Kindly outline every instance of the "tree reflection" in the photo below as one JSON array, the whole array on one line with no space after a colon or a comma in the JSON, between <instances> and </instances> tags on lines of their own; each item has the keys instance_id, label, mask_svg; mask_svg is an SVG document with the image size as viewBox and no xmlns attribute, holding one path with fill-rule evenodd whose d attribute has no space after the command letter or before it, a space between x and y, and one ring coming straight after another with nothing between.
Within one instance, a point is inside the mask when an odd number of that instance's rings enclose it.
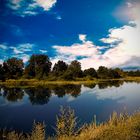
<instances>
[{"instance_id":1,"label":"tree reflection","mask_svg":"<svg viewBox=\"0 0 140 140\"><path fill-rule=\"evenodd\" d=\"M69 94L74 97L78 97L80 95L81 91L81 85L65 85L65 90L67 94Z\"/></svg>"},{"instance_id":2,"label":"tree reflection","mask_svg":"<svg viewBox=\"0 0 140 140\"><path fill-rule=\"evenodd\" d=\"M9 101L16 102L22 100L22 99L24 95L28 95L29 99L33 106L34 105L43 105L48 103L52 95L53 94L57 95L57 97L61 98L67 95L75 97L75 98L79 96L81 92L81 85L49 85L46 87L31 87L23 89L21 88L13 88L1 87L0 94L0 96L2 96L8 100ZM97 84L99 88L99 89L103 89L114 86L117 87L118 87L123 84L123 81L119 81L121 80L117 81L108 81L100 83ZM85 87L88 87L92 89L95 88L96 84L86 84Z\"/></svg>"},{"instance_id":3,"label":"tree reflection","mask_svg":"<svg viewBox=\"0 0 140 140\"><path fill-rule=\"evenodd\" d=\"M52 88L52 90L56 96L57 94L58 97L62 97L68 94L74 97L80 96L79 95L81 91L81 85L60 85L62 86L57 86Z\"/></svg>"},{"instance_id":4,"label":"tree reflection","mask_svg":"<svg viewBox=\"0 0 140 140\"><path fill-rule=\"evenodd\" d=\"M28 94L30 102L34 105L40 105L47 104L48 103L51 96L51 91L47 88L38 87L36 88L29 88L25 89L25 93Z\"/></svg>"},{"instance_id":5,"label":"tree reflection","mask_svg":"<svg viewBox=\"0 0 140 140\"><path fill-rule=\"evenodd\" d=\"M84 84L85 87L87 87L91 89L95 88L96 84L95 83L93 84Z\"/></svg>"},{"instance_id":6,"label":"tree reflection","mask_svg":"<svg viewBox=\"0 0 140 140\"><path fill-rule=\"evenodd\" d=\"M99 90L100 89L104 89L110 87L114 87L112 86L117 87L121 87L119 86L123 85L123 81L119 80L115 80L117 81L108 81L100 83L98 83Z\"/></svg>"},{"instance_id":7,"label":"tree reflection","mask_svg":"<svg viewBox=\"0 0 140 140\"><path fill-rule=\"evenodd\" d=\"M66 95L66 92L64 87L62 86L58 86L53 89L54 94L61 98L62 97Z\"/></svg>"},{"instance_id":8,"label":"tree reflection","mask_svg":"<svg viewBox=\"0 0 140 140\"><path fill-rule=\"evenodd\" d=\"M4 90L3 97L7 99L8 101L15 102L22 100L22 99L24 95L24 91L22 89L18 88L4 88Z\"/></svg>"}]
</instances>

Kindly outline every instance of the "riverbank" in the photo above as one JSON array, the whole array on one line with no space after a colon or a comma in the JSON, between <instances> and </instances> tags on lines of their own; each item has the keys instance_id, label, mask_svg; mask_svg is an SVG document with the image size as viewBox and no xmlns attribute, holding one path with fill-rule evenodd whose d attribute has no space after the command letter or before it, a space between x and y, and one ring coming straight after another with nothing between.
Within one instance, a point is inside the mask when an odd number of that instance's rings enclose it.
<instances>
[{"instance_id":1,"label":"riverbank","mask_svg":"<svg viewBox=\"0 0 140 140\"><path fill-rule=\"evenodd\" d=\"M27 87L25 86L29 87L27 86L32 87L40 86L53 85L66 85L70 84L72 85L87 84L96 84L106 82L121 81L131 82L135 81L136 82L140 82L140 77L125 77L127 78L117 79L87 79L89 80L85 79L81 79L83 78L79 79L81 78L74 80L76 81L51 81L43 80L31 79L27 79L11 80L7 80L4 82L0 82L0 86L16 87L23 87L21 86Z\"/></svg>"},{"instance_id":2,"label":"riverbank","mask_svg":"<svg viewBox=\"0 0 140 140\"><path fill-rule=\"evenodd\" d=\"M67 109L62 109L60 112L59 116L57 116L56 127L55 125L56 134L50 138L47 134L44 123L34 123L33 126L31 133L26 134L20 133L15 132L17 131L0 130L0 138L3 139L3 138L7 140L92 140L120 140L139 140L140 138L140 112L136 112L132 115L129 116L127 113L119 114L118 115L115 111L112 115L108 121L100 124L99 125L96 121L96 116L94 116L94 120L90 124L86 124L77 129L76 123L77 124L76 120L77 120L74 114L74 111L70 109L66 110Z\"/></svg>"}]
</instances>

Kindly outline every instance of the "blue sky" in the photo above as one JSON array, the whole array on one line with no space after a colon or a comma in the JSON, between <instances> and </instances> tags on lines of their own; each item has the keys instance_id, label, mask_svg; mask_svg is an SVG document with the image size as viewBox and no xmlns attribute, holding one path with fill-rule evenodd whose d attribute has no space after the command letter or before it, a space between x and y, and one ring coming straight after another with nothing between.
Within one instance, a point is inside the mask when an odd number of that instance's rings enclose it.
<instances>
[{"instance_id":1,"label":"blue sky","mask_svg":"<svg viewBox=\"0 0 140 140\"><path fill-rule=\"evenodd\" d=\"M139 31L140 20L139 16L140 14L139 10L140 6L139 0L70 0L27 0L29 1L21 0L0 0L0 62L10 57L17 57L22 58L26 63L32 53L39 53L47 54L51 59L53 63L57 62L60 58L69 63L69 62L75 59L80 61L83 69L90 67L98 68L99 65L104 65L109 67L113 67L117 66L121 67L140 66L140 56L138 52L140 50L138 46L139 42L138 36L140 32ZM134 47L132 45L134 41Z\"/></svg>"}]
</instances>

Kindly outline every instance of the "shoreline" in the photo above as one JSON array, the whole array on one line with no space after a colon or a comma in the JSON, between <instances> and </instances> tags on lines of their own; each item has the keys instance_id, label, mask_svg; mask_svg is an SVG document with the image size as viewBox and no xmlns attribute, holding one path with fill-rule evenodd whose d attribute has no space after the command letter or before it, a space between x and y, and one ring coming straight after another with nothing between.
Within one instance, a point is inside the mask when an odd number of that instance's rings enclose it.
<instances>
[{"instance_id":1,"label":"shoreline","mask_svg":"<svg viewBox=\"0 0 140 140\"><path fill-rule=\"evenodd\" d=\"M52 85L70 85L68 84L73 85L88 84L96 84L106 82L122 81L125 82L140 82L140 77L125 77L127 78L115 79L93 79L91 80L79 79L71 81L58 80L54 81L43 80L31 79L25 79L11 80L7 80L4 82L0 82L0 86L16 87L22 87L26 86L31 87L41 86Z\"/></svg>"}]
</instances>

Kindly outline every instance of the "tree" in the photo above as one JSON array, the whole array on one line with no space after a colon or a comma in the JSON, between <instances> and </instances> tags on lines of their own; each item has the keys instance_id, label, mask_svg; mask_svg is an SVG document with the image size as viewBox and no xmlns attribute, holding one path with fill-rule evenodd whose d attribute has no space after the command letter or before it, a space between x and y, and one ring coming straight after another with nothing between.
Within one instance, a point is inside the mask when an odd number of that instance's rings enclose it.
<instances>
[{"instance_id":1,"label":"tree","mask_svg":"<svg viewBox=\"0 0 140 140\"><path fill-rule=\"evenodd\" d=\"M114 71L118 73L119 77L121 78L126 76L123 70L119 68L115 68Z\"/></svg>"},{"instance_id":2,"label":"tree","mask_svg":"<svg viewBox=\"0 0 140 140\"><path fill-rule=\"evenodd\" d=\"M61 75L67 70L68 66L65 62L59 60L57 63L56 62L53 68L53 74L56 76L60 76Z\"/></svg>"},{"instance_id":3,"label":"tree","mask_svg":"<svg viewBox=\"0 0 140 140\"><path fill-rule=\"evenodd\" d=\"M42 78L45 76L47 76L51 69L52 62L51 64L49 57L47 55L39 54L41 55L37 54L39 55L32 55L29 60L28 63L28 64L25 69L25 76L33 78L34 77L41 79Z\"/></svg>"},{"instance_id":4,"label":"tree","mask_svg":"<svg viewBox=\"0 0 140 140\"><path fill-rule=\"evenodd\" d=\"M76 60L75 60L73 61L72 61L70 65L68 67L64 74L62 76L63 79L68 80L73 80L78 77L82 77L81 63Z\"/></svg>"},{"instance_id":5,"label":"tree","mask_svg":"<svg viewBox=\"0 0 140 140\"><path fill-rule=\"evenodd\" d=\"M23 65L23 61L24 60L20 59L14 57L9 59L3 63L3 67L6 79L17 79L22 76L23 72L24 64Z\"/></svg>"},{"instance_id":6,"label":"tree","mask_svg":"<svg viewBox=\"0 0 140 140\"><path fill-rule=\"evenodd\" d=\"M76 60L75 60L73 61L72 61L68 68L68 71L71 71L74 78L77 77L81 77L82 76L81 63Z\"/></svg>"},{"instance_id":7,"label":"tree","mask_svg":"<svg viewBox=\"0 0 140 140\"><path fill-rule=\"evenodd\" d=\"M95 69L94 68L91 68L84 70L83 74L85 75L83 76L89 76L97 78L97 73Z\"/></svg>"},{"instance_id":8,"label":"tree","mask_svg":"<svg viewBox=\"0 0 140 140\"><path fill-rule=\"evenodd\" d=\"M98 77L102 79L113 78L120 78L124 76L124 75L123 71L118 68L114 69L109 69L106 67L102 66L101 65L97 71Z\"/></svg>"},{"instance_id":9,"label":"tree","mask_svg":"<svg viewBox=\"0 0 140 140\"><path fill-rule=\"evenodd\" d=\"M140 70L133 71L131 70L132 71L128 71L125 73L129 76L137 77L138 76L139 78L140 74Z\"/></svg>"},{"instance_id":10,"label":"tree","mask_svg":"<svg viewBox=\"0 0 140 140\"><path fill-rule=\"evenodd\" d=\"M0 80L3 80L1 81L5 80L4 74L4 70L2 65L0 63Z\"/></svg>"},{"instance_id":11,"label":"tree","mask_svg":"<svg viewBox=\"0 0 140 140\"><path fill-rule=\"evenodd\" d=\"M100 66L97 71L98 77L102 79L104 79L108 78L108 68L104 67L105 66Z\"/></svg>"}]
</instances>

